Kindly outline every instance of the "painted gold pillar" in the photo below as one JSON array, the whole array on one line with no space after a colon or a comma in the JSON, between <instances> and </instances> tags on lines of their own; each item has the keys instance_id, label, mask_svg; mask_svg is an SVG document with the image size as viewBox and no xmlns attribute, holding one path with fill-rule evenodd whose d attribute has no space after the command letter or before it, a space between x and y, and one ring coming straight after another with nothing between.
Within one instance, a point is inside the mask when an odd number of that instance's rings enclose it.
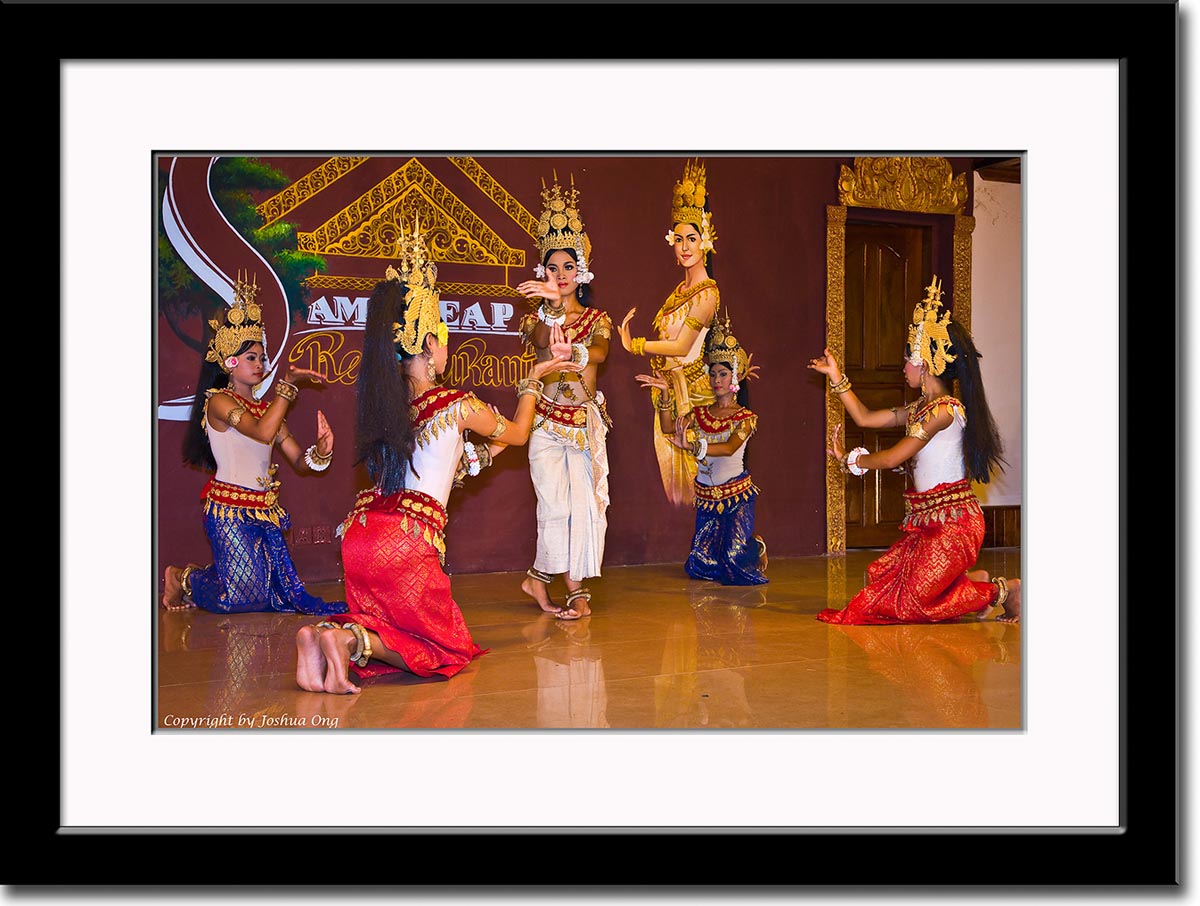
<instances>
[{"instance_id":1,"label":"painted gold pillar","mask_svg":"<svg viewBox=\"0 0 1200 906\"><path fill-rule=\"evenodd\" d=\"M845 239L847 210L844 205L828 205L827 210L827 253L826 344L837 361L844 365L845 361ZM832 458L826 455L827 527L827 552L844 554L846 549L845 505L845 476ZM831 445L833 429L844 424L844 408L834 394L826 392L826 429L827 445Z\"/></svg>"}]
</instances>

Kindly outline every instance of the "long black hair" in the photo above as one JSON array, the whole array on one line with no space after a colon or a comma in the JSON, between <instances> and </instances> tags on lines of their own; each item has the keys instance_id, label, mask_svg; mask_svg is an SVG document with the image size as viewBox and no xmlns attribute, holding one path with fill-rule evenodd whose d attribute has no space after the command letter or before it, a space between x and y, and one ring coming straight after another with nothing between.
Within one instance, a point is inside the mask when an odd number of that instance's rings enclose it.
<instances>
[{"instance_id":1,"label":"long black hair","mask_svg":"<svg viewBox=\"0 0 1200 906\"><path fill-rule=\"evenodd\" d=\"M566 252L576 264L576 273L579 274L578 265L578 254L574 248L567 247L560 249L551 249L547 251L542 261L543 267L547 266L550 258L555 252L560 251ZM577 301L584 307L590 307L589 299L591 292L590 284L579 283L576 294Z\"/></svg>"},{"instance_id":2,"label":"long black hair","mask_svg":"<svg viewBox=\"0 0 1200 906\"><path fill-rule=\"evenodd\" d=\"M205 429L201 427L208 390L229 387L230 377L218 363L204 359L197 382L197 391L194 398L183 443L183 458L186 463L216 471L217 464ZM239 357L253 345L261 345L258 340L246 340L234 354Z\"/></svg>"},{"instance_id":3,"label":"long black hair","mask_svg":"<svg viewBox=\"0 0 1200 906\"><path fill-rule=\"evenodd\" d=\"M978 360L982 357L975 346L971 333L952 319L947 327L955 360L947 364L939 378L950 387L955 380L959 386L958 397L967 410L963 449L965 466L969 477L978 483L989 483L992 470L1002 471L1007 462L1003 459L1003 444L987 401Z\"/></svg>"},{"instance_id":4,"label":"long black hair","mask_svg":"<svg viewBox=\"0 0 1200 906\"><path fill-rule=\"evenodd\" d=\"M368 302L361 363L357 382L356 465L364 464L372 482L388 495L404 489L406 474L411 465L416 442L410 415L412 398L410 386L402 370L402 363L412 358L394 339L393 323L404 323L406 286L398 280L384 280L377 283Z\"/></svg>"}]
</instances>

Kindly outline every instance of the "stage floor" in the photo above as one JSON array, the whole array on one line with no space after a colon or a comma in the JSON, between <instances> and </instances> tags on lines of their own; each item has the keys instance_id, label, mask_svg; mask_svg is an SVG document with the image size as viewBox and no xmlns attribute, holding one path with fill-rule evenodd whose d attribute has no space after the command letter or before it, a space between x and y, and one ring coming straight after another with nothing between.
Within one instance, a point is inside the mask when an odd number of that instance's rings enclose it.
<instances>
[{"instance_id":1,"label":"stage floor","mask_svg":"<svg viewBox=\"0 0 1200 906\"><path fill-rule=\"evenodd\" d=\"M412 728L467 729L669 729L1022 728L1021 626L967 618L956 624L840 627L821 623L814 615L826 606L840 608L864 584L866 567L881 551L855 550L842 557L771 559L765 587L726 587L688 579L679 564L606 568L603 578L591 580L593 616L566 623L544 613L519 590L524 573L454 575L451 587L477 643L491 650L450 680L399 674L367 681L359 695L338 696L303 691L295 685L295 633L315 617L271 614L217 615L191 609L171 613L158 608L156 727L165 730L326 730ZM977 565L994 575L1021 576L1019 548L984 549ZM309 583L310 591L332 601L344 598L340 583ZM550 592L561 601L561 581Z\"/></svg>"}]
</instances>

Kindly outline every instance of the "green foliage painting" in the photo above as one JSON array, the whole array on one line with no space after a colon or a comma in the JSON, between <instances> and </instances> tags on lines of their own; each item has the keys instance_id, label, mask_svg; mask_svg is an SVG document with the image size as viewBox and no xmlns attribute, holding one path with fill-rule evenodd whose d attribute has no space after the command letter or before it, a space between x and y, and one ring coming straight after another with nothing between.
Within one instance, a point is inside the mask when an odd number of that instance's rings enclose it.
<instances>
[{"instance_id":1,"label":"green foliage painting","mask_svg":"<svg viewBox=\"0 0 1200 906\"><path fill-rule=\"evenodd\" d=\"M263 227L252 193L258 191L277 192L290 182L283 173L253 158L222 157L214 164L211 174L212 195L217 205L229 222L273 267L283 286L291 316L305 315L310 294L304 280L314 273L326 271L324 257L296 250L296 225L282 220ZM192 272L176 253L160 222L157 240L157 284L158 310L182 341L199 352L207 342L199 336L189 336L181 324L199 314L203 322L217 315L225 303ZM158 191L159 211L166 189L166 180L160 180Z\"/></svg>"}]
</instances>

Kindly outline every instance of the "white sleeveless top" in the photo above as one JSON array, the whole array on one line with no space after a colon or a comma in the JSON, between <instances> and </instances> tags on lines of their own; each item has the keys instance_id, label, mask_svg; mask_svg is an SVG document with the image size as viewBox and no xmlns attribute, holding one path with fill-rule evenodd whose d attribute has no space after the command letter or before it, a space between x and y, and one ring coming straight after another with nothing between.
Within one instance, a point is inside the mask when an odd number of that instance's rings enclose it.
<instances>
[{"instance_id":1,"label":"white sleeveless top","mask_svg":"<svg viewBox=\"0 0 1200 906\"><path fill-rule=\"evenodd\" d=\"M269 471L273 445L262 443L239 432L235 427L227 426L223 432L214 430L210 421L206 426L206 432L217 466L215 478L220 481L246 488L261 490L270 482Z\"/></svg>"},{"instance_id":2,"label":"white sleeveless top","mask_svg":"<svg viewBox=\"0 0 1200 906\"><path fill-rule=\"evenodd\" d=\"M963 455L963 437L966 421L965 411L959 405L952 407L953 419L950 425L934 434L914 459L913 477L915 490L926 491L939 484L960 481L966 477Z\"/></svg>"},{"instance_id":3,"label":"white sleeveless top","mask_svg":"<svg viewBox=\"0 0 1200 906\"><path fill-rule=\"evenodd\" d=\"M731 456L708 456L703 460L698 461L697 481L701 484L712 487L723 484L739 476L744 471L744 458L750 437L756 431L757 417L749 410L743 408L736 416L721 420L711 420L706 410L696 410L697 420L697 430L701 432L710 444L728 441L739 424L747 424L749 432L745 440Z\"/></svg>"},{"instance_id":4,"label":"white sleeveless top","mask_svg":"<svg viewBox=\"0 0 1200 906\"><path fill-rule=\"evenodd\" d=\"M453 481L464 451L464 438L458 426L460 419L481 408L488 408L472 393L441 388L436 388L423 394L414 401L413 413L414 427L417 443L404 482L405 488L426 494L436 499L445 507L453 487Z\"/></svg>"}]
</instances>

